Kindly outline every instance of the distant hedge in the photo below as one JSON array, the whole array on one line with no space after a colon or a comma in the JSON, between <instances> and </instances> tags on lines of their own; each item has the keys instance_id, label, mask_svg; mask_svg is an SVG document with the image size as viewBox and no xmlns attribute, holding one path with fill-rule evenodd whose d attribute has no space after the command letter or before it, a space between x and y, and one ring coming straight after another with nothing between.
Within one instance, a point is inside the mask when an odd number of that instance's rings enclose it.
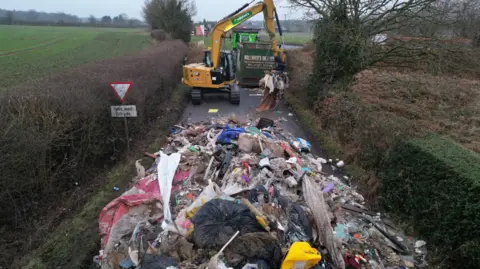
<instances>
[{"instance_id":1,"label":"distant hedge","mask_svg":"<svg viewBox=\"0 0 480 269\"><path fill-rule=\"evenodd\" d=\"M439 249L441 254L448 256L450 261L464 268L480 268L480 155L438 135L430 134L423 138L402 140L396 144L381 168L379 175L381 179L380 201L389 211L394 212L408 219L419 234Z\"/></svg>"}]
</instances>

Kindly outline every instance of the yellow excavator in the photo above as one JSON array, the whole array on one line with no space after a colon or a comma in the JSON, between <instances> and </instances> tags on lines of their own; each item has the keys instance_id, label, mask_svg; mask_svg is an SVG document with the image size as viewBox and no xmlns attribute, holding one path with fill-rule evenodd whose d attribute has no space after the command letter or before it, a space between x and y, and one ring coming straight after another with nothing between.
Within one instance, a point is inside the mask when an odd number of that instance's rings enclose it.
<instances>
[{"instance_id":1,"label":"yellow excavator","mask_svg":"<svg viewBox=\"0 0 480 269\"><path fill-rule=\"evenodd\" d=\"M191 87L192 104L196 105L201 104L202 97L205 93L216 92L225 92L229 94L229 99L232 104L240 104L240 88L235 82L235 63L231 51L222 51L222 43L224 35L231 29L261 12L264 14L265 27L269 35L272 51L277 61L284 64L286 61L286 55L283 48L278 47L276 39L275 28L275 19L276 19L280 35L282 36L282 31L273 0L264 0L249 7L250 3L246 4L218 22L213 28L210 33L211 37L211 49L204 51L203 63L194 63L183 66L183 71L182 84Z\"/></svg>"}]
</instances>

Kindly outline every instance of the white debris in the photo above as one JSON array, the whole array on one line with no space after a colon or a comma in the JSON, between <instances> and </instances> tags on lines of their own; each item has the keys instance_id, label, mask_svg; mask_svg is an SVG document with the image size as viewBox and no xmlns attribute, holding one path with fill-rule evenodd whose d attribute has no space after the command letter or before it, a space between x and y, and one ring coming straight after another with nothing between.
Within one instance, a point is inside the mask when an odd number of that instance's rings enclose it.
<instances>
[{"instance_id":1,"label":"white debris","mask_svg":"<svg viewBox=\"0 0 480 269\"><path fill-rule=\"evenodd\" d=\"M415 248L420 248L426 245L427 244L426 241L420 240L418 241L416 241L415 246Z\"/></svg>"}]
</instances>

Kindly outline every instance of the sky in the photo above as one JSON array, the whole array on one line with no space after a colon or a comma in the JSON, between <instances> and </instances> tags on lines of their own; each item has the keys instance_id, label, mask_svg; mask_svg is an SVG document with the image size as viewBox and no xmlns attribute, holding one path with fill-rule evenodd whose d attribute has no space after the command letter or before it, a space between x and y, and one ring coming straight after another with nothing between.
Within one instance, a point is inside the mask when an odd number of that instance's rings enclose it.
<instances>
[{"instance_id":1,"label":"sky","mask_svg":"<svg viewBox=\"0 0 480 269\"><path fill-rule=\"evenodd\" d=\"M119 14L124 13L130 17L142 19L142 7L145 0L0 0L0 8L5 9L27 10L34 9L38 11L53 12L62 12L79 16L80 17L86 17L93 15L96 17L101 17L105 15L115 16ZM239 8L245 3L251 2L246 0L239 0L235 1L229 0L195 0L197 8L197 14L194 18L194 21L199 21L204 19L209 20L216 20L220 19ZM298 11L294 11L288 7L288 0L274 0L281 20L288 19L301 19L302 13ZM262 16L256 16L255 19L261 20Z\"/></svg>"}]
</instances>

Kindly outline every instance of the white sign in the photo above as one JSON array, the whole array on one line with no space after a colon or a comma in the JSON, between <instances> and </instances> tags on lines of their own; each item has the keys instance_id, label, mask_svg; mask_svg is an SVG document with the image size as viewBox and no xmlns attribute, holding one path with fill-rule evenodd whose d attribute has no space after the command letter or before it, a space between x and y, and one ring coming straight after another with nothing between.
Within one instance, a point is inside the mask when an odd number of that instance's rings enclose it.
<instances>
[{"instance_id":1,"label":"white sign","mask_svg":"<svg viewBox=\"0 0 480 269\"><path fill-rule=\"evenodd\" d=\"M112 117L137 117L137 113L136 106L134 105L124 105L120 106L111 106L111 111Z\"/></svg>"},{"instance_id":2,"label":"white sign","mask_svg":"<svg viewBox=\"0 0 480 269\"><path fill-rule=\"evenodd\" d=\"M205 36L205 26L204 25L200 25L200 28L203 36Z\"/></svg>"}]
</instances>

